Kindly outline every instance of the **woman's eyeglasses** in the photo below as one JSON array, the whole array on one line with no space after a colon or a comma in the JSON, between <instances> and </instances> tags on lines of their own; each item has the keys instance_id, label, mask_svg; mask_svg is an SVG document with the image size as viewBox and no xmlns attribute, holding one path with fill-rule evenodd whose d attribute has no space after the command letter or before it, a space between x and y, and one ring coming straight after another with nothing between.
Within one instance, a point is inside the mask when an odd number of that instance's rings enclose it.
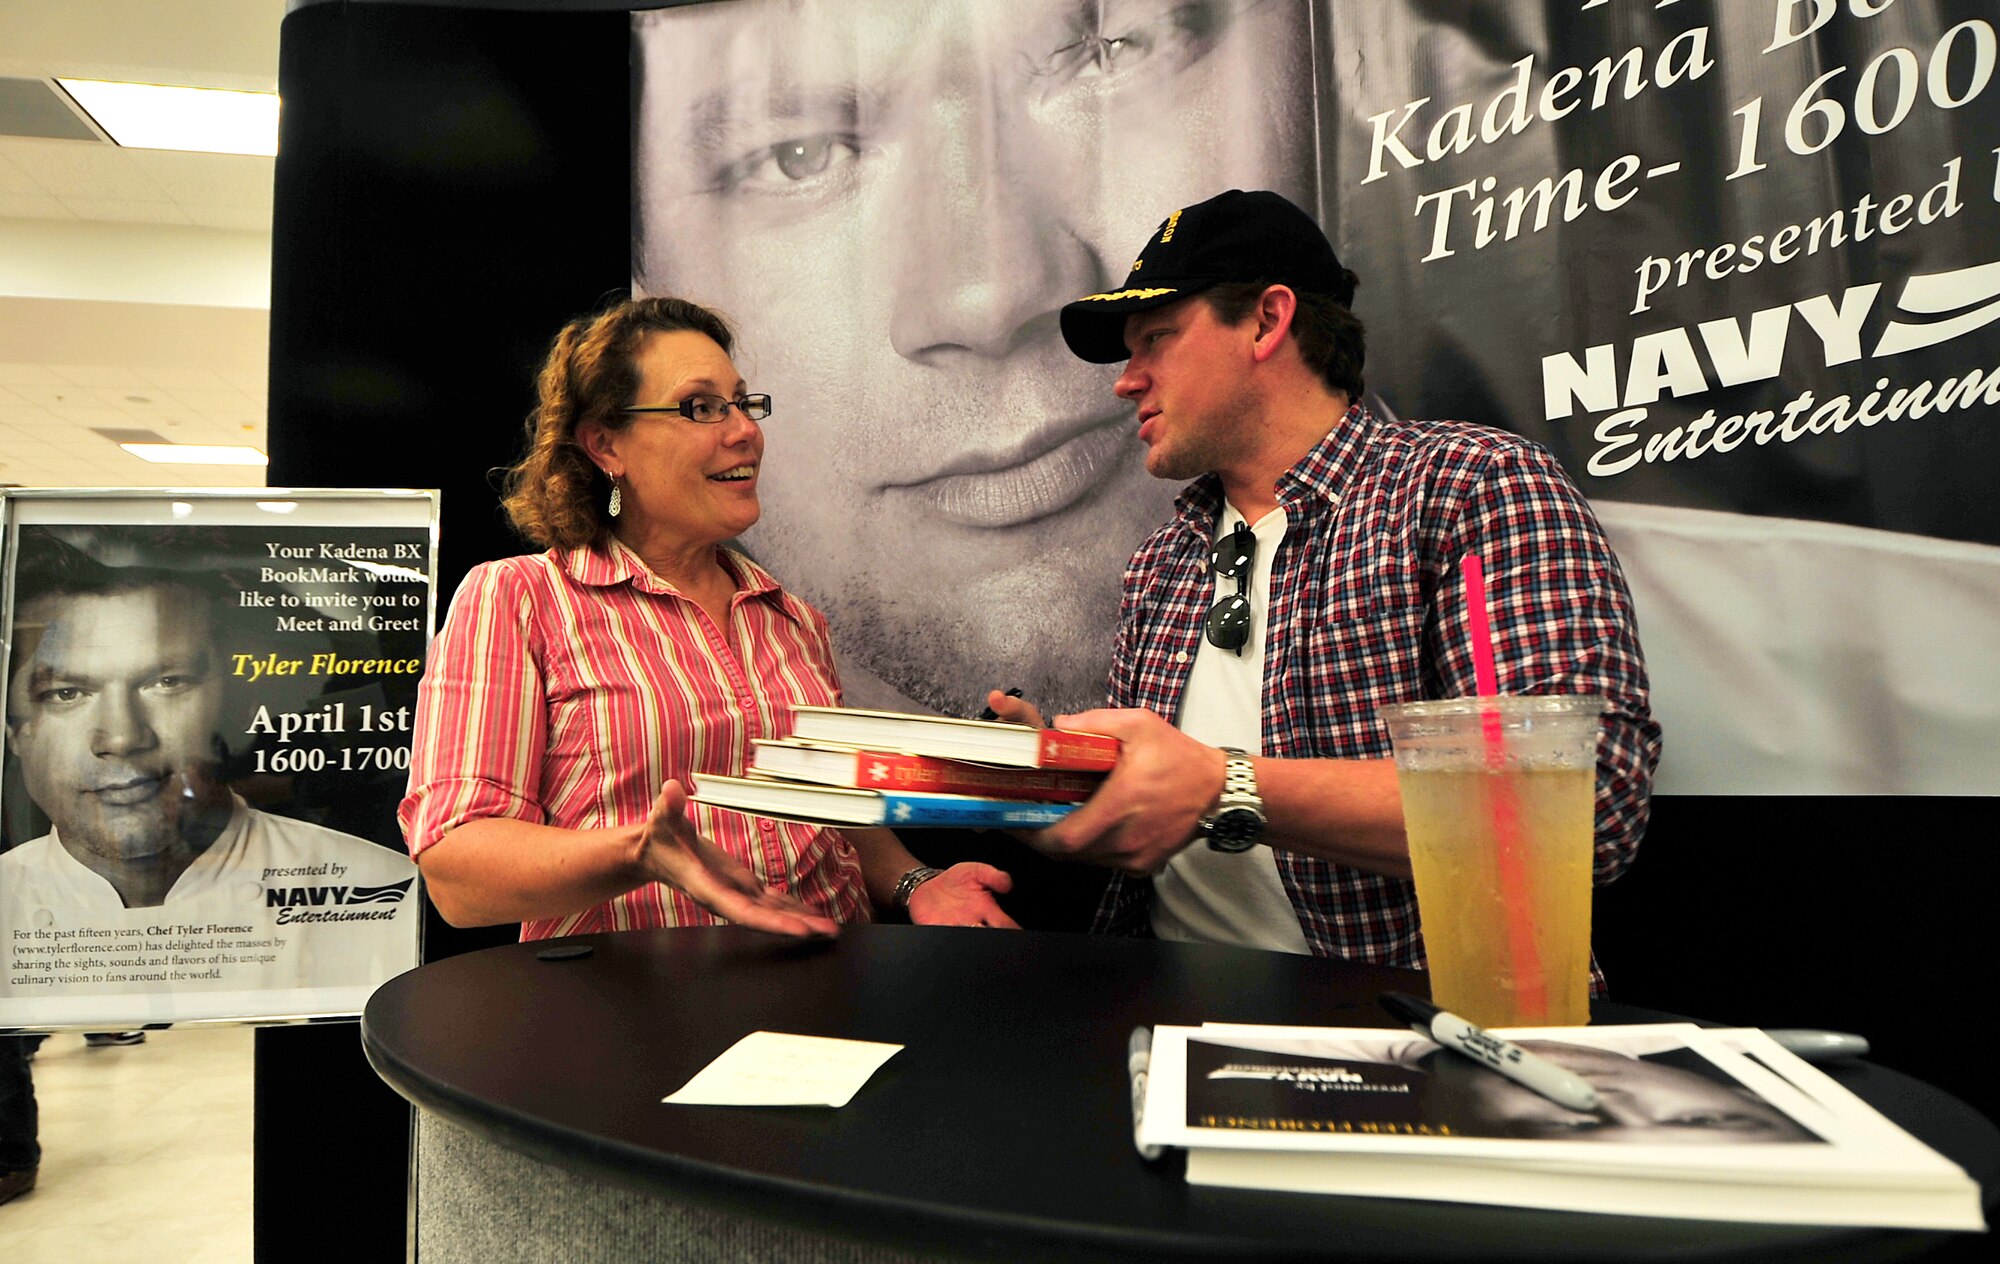
<instances>
[{"instance_id":1,"label":"woman's eyeglasses","mask_svg":"<svg viewBox=\"0 0 2000 1264\"><path fill-rule=\"evenodd\" d=\"M772 397L768 394L749 394L732 399L710 394L697 394L676 404L626 407L623 411L629 413L676 413L689 420L699 424L718 424L725 420L730 408L736 408L752 421L766 419L772 412Z\"/></svg>"},{"instance_id":2,"label":"woman's eyeglasses","mask_svg":"<svg viewBox=\"0 0 2000 1264\"><path fill-rule=\"evenodd\" d=\"M1256 537L1245 521L1239 521L1235 529L1217 541L1210 558L1210 575L1236 579L1236 594L1218 600L1208 613L1205 625L1206 639L1211 645L1240 655L1249 638L1251 608L1244 591L1255 559Z\"/></svg>"}]
</instances>

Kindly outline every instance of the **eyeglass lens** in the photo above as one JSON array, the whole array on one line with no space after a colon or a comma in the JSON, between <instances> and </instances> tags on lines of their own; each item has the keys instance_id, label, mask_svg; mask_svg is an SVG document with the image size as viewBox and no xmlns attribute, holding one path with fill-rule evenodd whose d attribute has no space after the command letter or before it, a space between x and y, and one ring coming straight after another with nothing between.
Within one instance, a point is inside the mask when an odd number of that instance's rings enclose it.
<instances>
[{"instance_id":1,"label":"eyeglass lens","mask_svg":"<svg viewBox=\"0 0 2000 1264\"><path fill-rule=\"evenodd\" d=\"M1211 554L1211 575L1236 579L1237 592L1216 602L1207 615L1205 626L1205 638L1214 646L1240 655L1249 638L1251 609L1244 590L1254 564L1256 538L1246 522L1239 522L1234 530L1218 540Z\"/></svg>"}]
</instances>

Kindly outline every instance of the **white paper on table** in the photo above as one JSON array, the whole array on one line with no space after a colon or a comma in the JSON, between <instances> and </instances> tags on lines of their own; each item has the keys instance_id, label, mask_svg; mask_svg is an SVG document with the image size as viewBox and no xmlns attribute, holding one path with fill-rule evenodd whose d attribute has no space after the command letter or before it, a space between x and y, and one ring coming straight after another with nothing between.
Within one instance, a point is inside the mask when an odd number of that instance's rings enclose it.
<instances>
[{"instance_id":1,"label":"white paper on table","mask_svg":"<svg viewBox=\"0 0 2000 1264\"><path fill-rule=\"evenodd\" d=\"M904 1047L896 1044L759 1031L746 1035L699 1072L678 1091L661 1100L669 1104L772 1106L844 1106L882 1064Z\"/></svg>"}]
</instances>

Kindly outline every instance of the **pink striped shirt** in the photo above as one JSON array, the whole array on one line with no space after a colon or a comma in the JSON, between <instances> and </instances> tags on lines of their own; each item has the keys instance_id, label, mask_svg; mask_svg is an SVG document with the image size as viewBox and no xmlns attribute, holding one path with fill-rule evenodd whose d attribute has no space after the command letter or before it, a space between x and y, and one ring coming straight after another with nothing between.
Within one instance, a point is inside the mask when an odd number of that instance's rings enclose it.
<instances>
[{"instance_id":1,"label":"pink striped shirt","mask_svg":"<svg viewBox=\"0 0 2000 1264\"><path fill-rule=\"evenodd\" d=\"M743 555L723 551L738 584L725 632L692 600L653 574L635 554L614 540L608 550L560 550L487 562L473 569L457 591L445 626L433 642L418 696L410 784L398 814L412 855L419 856L457 824L504 816L573 830L642 823L665 779L743 773L751 739L789 734L794 705L839 705L840 695L826 620ZM838 830L715 811L698 804L690 809L697 828L759 876L839 921L868 921L871 911L855 849ZM720 920L668 887L653 882L582 913L523 923L522 938L666 926L713 925Z\"/></svg>"}]
</instances>

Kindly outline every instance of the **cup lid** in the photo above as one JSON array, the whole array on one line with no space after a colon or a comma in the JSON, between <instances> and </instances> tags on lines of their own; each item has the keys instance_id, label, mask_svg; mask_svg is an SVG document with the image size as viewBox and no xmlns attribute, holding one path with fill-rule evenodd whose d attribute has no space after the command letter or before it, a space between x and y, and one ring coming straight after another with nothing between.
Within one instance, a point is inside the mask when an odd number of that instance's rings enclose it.
<instances>
[{"instance_id":1,"label":"cup lid","mask_svg":"<svg viewBox=\"0 0 2000 1264\"><path fill-rule=\"evenodd\" d=\"M1494 695L1419 701L1380 705L1377 714L1384 719L1448 717L1496 712L1508 716L1563 715L1598 715L1606 709L1607 699L1599 695Z\"/></svg>"}]
</instances>

